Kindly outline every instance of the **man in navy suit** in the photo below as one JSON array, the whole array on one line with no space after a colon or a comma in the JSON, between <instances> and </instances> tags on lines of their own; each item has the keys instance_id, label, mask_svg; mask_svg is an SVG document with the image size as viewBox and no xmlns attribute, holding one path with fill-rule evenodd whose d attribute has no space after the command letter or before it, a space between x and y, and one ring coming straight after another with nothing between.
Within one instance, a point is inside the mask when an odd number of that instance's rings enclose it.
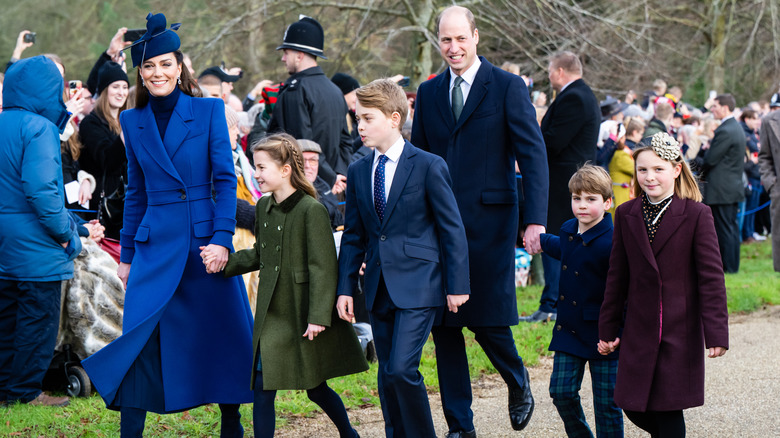
<instances>
[{"instance_id":1,"label":"man in navy suit","mask_svg":"<svg viewBox=\"0 0 780 438\"><path fill-rule=\"evenodd\" d=\"M589 160L595 161L596 157L598 133L601 121L601 114L598 101L590 88L582 79L582 66L576 54L566 51L552 55L548 69L548 77L553 88L558 94L543 118L541 128L547 150L547 157L549 168L549 206L547 220L547 233L559 234L561 224L574 217L571 210L568 184L569 180L579 167ZM543 253L542 258L544 269L545 286L543 290L539 309L531 315L523 318L524 321L535 322L546 320L555 320L557 313L555 307L559 293L559 275L561 267L560 262Z\"/></svg>"},{"instance_id":2,"label":"man in navy suit","mask_svg":"<svg viewBox=\"0 0 780 438\"><path fill-rule=\"evenodd\" d=\"M378 377L380 398L388 437L436 437L423 378L418 370L423 348L436 318L440 318L446 304L450 312L458 313L458 307L469 299L468 254L466 235L452 190L447 165L440 157L420 150L402 138L400 131L408 109L404 91L390 79L379 79L358 90L357 116L359 133L365 146L375 147L375 151L349 166L346 205L345 229L341 240L337 307L340 318L353 322L353 297L361 264L365 260L365 290L379 365Z\"/></svg>"},{"instance_id":3,"label":"man in navy suit","mask_svg":"<svg viewBox=\"0 0 780 438\"><path fill-rule=\"evenodd\" d=\"M472 296L457 314L447 313L441 324L433 328L442 401L450 438L476 436L471 408L471 386L462 328L468 327L509 387L509 408L511 424L516 431L524 428L530 419L534 405L527 372L517 352L510 326L518 323L514 270L514 258L518 213L515 162L520 166L525 197L525 246L532 254L540 251L539 234L543 232L547 213L548 175L544 143L526 87L521 78L495 67L475 53L479 37L473 14L463 7L449 7L441 13L437 27L441 55L450 66L446 71L419 86L411 141L420 147L444 158L452 176L455 196L463 218L468 242Z\"/></svg>"}]
</instances>

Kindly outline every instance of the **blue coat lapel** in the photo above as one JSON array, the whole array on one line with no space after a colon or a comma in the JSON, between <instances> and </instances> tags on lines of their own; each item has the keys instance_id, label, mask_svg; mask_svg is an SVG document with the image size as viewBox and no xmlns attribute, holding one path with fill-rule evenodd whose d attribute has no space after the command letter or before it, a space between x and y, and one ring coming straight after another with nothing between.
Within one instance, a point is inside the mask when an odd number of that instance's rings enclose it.
<instances>
[{"instance_id":1,"label":"blue coat lapel","mask_svg":"<svg viewBox=\"0 0 780 438\"><path fill-rule=\"evenodd\" d=\"M361 165L356 168L358 180L356 184L357 198L359 205L363 204L364 210L369 214L365 215L370 218L371 223L377 228L380 226L379 219L373 204L372 179L371 169L373 164L374 152L372 151L369 155L357 162Z\"/></svg>"},{"instance_id":2,"label":"blue coat lapel","mask_svg":"<svg viewBox=\"0 0 780 438\"><path fill-rule=\"evenodd\" d=\"M412 171L414 166L410 158L416 154L411 144L407 141L405 143L403 151L400 158L393 178L393 182L390 190L386 205L383 224L387 223L388 219L392 213L395 206Z\"/></svg>"},{"instance_id":3,"label":"blue coat lapel","mask_svg":"<svg viewBox=\"0 0 780 438\"><path fill-rule=\"evenodd\" d=\"M164 142L165 150L169 152L172 159L183 143L190 130L187 123L194 120L192 106L191 97L182 92L175 106L166 130Z\"/></svg>"},{"instance_id":4,"label":"blue coat lapel","mask_svg":"<svg viewBox=\"0 0 780 438\"><path fill-rule=\"evenodd\" d=\"M441 114L442 118L446 123L448 131L452 131L456 122L453 115L450 103L449 91L450 75L449 67L443 74L438 77L439 83L436 88L436 96L435 100Z\"/></svg>"},{"instance_id":5,"label":"blue coat lapel","mask_svg":"<svg viewBox=\"0 0 780 438\"><path fill-rule=\"evenodd\" d=\"M488 87L492 74L492 65L483 58L480 58L481 64L475 77L474 82L471 86L469 93L460 117L455 126L455 130L459 129L466 121L483 100L487 93Z\"/></svg>"},{"instance_id":6,"label":"blue coat lapel","mask_svg":"<svg viewBox=\"0 0 780 438\"><path fill-rule=\"evenodd\" d=\"M167 152L160 137L157 125L150 105L148 103L141 111L139 119L139 140L148 153L162 169L178 181L182 181ZM168 130L170 132L170 125Z\"/></svg>"}]
</instances>

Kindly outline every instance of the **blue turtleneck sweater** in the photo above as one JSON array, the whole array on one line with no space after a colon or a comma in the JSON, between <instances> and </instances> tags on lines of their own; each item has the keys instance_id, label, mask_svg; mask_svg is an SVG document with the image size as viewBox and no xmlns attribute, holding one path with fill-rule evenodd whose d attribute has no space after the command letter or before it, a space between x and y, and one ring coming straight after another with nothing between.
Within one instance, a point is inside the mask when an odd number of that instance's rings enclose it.
<instances>
[{"instance_id":1,"label":"blue turtleneck sweater","mask_svg":"<svg viewBox=\"0 0 780 438\"><path fill-rule=\"evenodd\" d=\"M154 115L161 139L164 140L164 136L167 128L168 123L172 115L173 110L178 100L181 92L177 85L169 95L159 97L150 95L149 98L149 104Z\"/></svg>"}]
</instances>

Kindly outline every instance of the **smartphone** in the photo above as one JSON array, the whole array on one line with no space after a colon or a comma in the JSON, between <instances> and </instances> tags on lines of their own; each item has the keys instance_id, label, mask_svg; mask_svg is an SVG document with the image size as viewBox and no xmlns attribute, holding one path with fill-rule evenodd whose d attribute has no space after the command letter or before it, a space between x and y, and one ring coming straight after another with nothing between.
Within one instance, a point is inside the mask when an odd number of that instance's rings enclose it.
<instances>
[{"instance_id":1,"label":"smartphone","mask_svg":"<svg viewBox=\"0 0 780 438\"><path fill-rule=\"evenodd\" d=\"M26 43L33 43L34 45L36 38L36 33L34 32L30 32L26 34L25 34L23 38L23 41Z\"/></svg>"},{"instance_id":2,"label":"smartphone","mask_svg":"<svg viewBox=\"0 0 780 438\"><path fill-rule=\"evenodd\" d=\"M410 77L406 76L405 76L400 80L398 81L398 85L402 87L406 87L410 85Z\"/></svg>"},{"instance_id":3,"label":"smartphone","mask_svg":"<svg viewBox=\"0 0 780 438\"><path fill-rule=\"evenodd\" d=\"M715 90L710 90L709 94L709 98L710 100L715 98L717 95L717 91Z\"/></svg>"},{"instance_id":4,"label":"smartphone","mask_svg":"<svg viewBox=\"0 0 780 438\"><path fill-rule=\"evenodd\" d=\"M129 42L134 42L138 40L146 33L146 29L129 29L125 32L124 37L124 41Z\"/></svg>"},{"instance_id":5,"label":"smartphone","mask_svg":"<svg viewBox=\"0 0 780 438\"><path fill-rule=\"evenodd\" d=\"M81 91L82 87L82 81L78 80L72 80L68 82L69 95L71 98L73 97Z\"/></svg>"}]
</instances>

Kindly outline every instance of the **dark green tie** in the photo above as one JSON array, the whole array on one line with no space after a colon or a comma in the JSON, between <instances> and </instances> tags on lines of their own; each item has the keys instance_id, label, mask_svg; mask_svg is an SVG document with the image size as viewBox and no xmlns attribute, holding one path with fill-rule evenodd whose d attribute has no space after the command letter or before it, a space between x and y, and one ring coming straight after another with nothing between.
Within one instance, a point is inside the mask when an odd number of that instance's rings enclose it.
<instances>
[{"instance_id":1,"label":"dark green tie","mask_svg":"<svg viewBox=\"0 0 780 438\"><path fill-rule=\"evenodd\" d=\"M454 85L451 93L452 107L453 114L456 121L458 120L464 106L463 95L460 85L464 81L462 77L458 76L454 79Z\"/></svg>"}]
</instances>

